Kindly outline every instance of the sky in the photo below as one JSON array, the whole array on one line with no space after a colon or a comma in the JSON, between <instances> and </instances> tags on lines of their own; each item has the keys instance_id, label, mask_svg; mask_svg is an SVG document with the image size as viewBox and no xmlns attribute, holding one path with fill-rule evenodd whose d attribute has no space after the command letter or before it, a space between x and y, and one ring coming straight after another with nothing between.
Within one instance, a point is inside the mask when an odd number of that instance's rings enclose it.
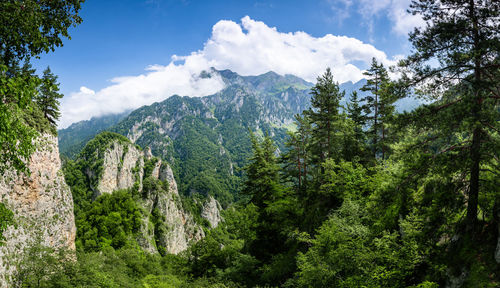
<instances>
[{"instance_id":1,"label":"sky","mask_svg":"<svg viewBox=\"0 0 500 288\"><path fill-rule=\"evenodd\" d=\"M229 69L243 75L256 75L271 71L281 74L293 74L312 82L330 66L338 83L361 80L363 70L369 67L372 57L389 66L409 53L410 47L407 35L414 27L424 25L419 17L406 13L410 0L310 0L304 1L282 0L261 1L199 0L86 0L80 13L84 23L70 30L71 40L65 39L63 46L35 61L34 66L41 71L48 65L59 78L61 92L65 95L61 102L62 115L58 127L63 129L72 123L98 116L121 112L163 100L174 94L197 97L214 94L225 87L220 78L198 78L199 73L212 67L219 69Z\"/></svg>"}]
</instances>

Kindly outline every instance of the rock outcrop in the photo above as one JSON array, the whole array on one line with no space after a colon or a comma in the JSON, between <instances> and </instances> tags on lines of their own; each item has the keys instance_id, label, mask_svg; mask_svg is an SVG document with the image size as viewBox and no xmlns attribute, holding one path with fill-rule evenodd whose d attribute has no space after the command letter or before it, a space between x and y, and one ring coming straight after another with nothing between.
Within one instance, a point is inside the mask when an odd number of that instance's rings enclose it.
<instances>
[{"instance_id":1,"label":"rock outcrop","mask_svg":"<svg viewBox=\"0 0 500 288\"><path fill-rule=\"evenodd\" d=\"M72 194L68 186L65 182L63 173L61 169L61 164L56 137L49 135L43 135L37 141L37 149L31 156L28 167L31 175L27 176L12 170L5 173L0 178L0 201L14 213L14 225L9 226L3 234L6 240L4 245L0 247L0 287L8 287L8 280L14 276L18 265L27 249L36 244L57 249L62 248L74 250L76 229L74 219Z\"/></svg>"},{"instance_id":2,"label":"rock outcrop","mask_svg":"<svg viewBox=\"0 0 500 288\"><path fill-rule=\"evenodd\" d=\"M87 171L87 175L92 175L96 181L94 193L96 197L104 193L111 193L116 190L133 188L141 192L140 203L145 212L141 229L137 240L141 248L151 253L158 253L160 248L167 253L176 254L186 249L190 241L197 241L205 236L202 227L195 222L193 216L183 209L172 170L168 164L152 156L150 149L142 151L131 143L125 143L121 140L116 140L111 143L103 153L104 156L100 175L98 171ZM147 181L161 180L168 183L166 191L144 187L147 178L153 178ZM158 216L162 219L152 219Z\"/></svg>"},{"instance_id":3,"label":"rock outcrop","mask_svg":"<svg viewBox=\"0 0 500 288\"><path fill-rule=\"evenodd\" d=\"M102 176L101 174L95 191L97 196L104 193L111 193L116 190L123 189L127 189L132 187L137 180L140 186L142 185L142 181L144 170L144 153L138 149L133 145L125 145L115 142L111 146L104 154Z\"/></svg>"},{"instance_id":4,"label":"rock outcrop","mask_svg":"<svg viewBox=\"0 0 500 288\"><path fill-rule=\"evenodd\" d=\"M212 229L213 228L217 227L219 223L222 219L220 213L221 209L222 210L221 206L218 201L211 196L210 195L204 204L201 213L201 217L205 218L210 224Z\"/></svg>"}]
</instances>

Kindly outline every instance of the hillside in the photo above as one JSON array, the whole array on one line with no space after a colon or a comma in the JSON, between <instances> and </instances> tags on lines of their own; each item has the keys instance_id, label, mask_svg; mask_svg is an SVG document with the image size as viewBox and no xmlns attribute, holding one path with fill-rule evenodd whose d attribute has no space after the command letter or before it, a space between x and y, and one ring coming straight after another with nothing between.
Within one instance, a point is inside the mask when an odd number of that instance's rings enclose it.
<instances>
[{"instance_id":1,"label":"hillside","mask_svg":"<svg viewBox=\"0 0 500 288\"><path fill-rule=\"evenodd\" d=\"M116 124L127 116L131 111L128 111L118 114L107 115L99 117L94 117L89 120L82 121L75 123L64 129L58 130L58 142L61 155L69 158L74 159L84 146L89 141L100 132L103 131Z\"/></svg>"}]
</instances>

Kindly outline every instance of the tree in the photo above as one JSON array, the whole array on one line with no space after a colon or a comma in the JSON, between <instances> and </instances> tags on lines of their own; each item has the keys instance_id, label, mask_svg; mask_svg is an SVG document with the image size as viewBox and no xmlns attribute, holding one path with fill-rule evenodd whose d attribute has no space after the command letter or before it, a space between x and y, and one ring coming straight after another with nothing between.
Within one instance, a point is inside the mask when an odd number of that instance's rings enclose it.
<instances>
[{"instance_id":1,"label":"tree","mask_svg":"<svg viewBox=\"0 0 500 288\"><path fill-rule=\"evenodd\" d=\"M311 161L311 152L310 154L309 149L311 134L311 125L309 119L300 115L295 115L295 122L297 126L297 130L293 132L289 132L289 140L284 144L287 146L288 150L281 155L281 161L283 165L285 180L293 182L294 186L296 187L296 191L303 195L305 190L307 189L307 182L309 181L310 175L308 171L308 166Z\"/></svg>"},{"instance_id":2,"label":"tree","mask_svg":"<svg viewBox=\"0 0 500 288\"><path fill-rule=\"evenodd\" d=\"M315 164L319 164L328 158L338 158L342 153L343 149L341 141L337 141L338 132L340 129L340 123L342 116L340 113L340 101L346 92L341 92L338 84L333 79L333 75L328 67L326 71L322 76L317 78L317 83L311 90L311 108L303 113L311 120L312 130L312 140L311 147Z\"/></svg>"},{"instance_id":3,"label":"tree","mask_svg":"<svg viewBox=\"0 0 500 288\"><path fill-rule=\"evenodd\" d=\"M44 52L48 52L62 45L62 37L69 37L68 28L80 23L82 19L77 15L84 0L56 0L50 1L28 0L0 1L0 29L0 151L0 173L8 167L13 167L18 170L27 172L25 162L34 150L33 140L37 132L23 120L23 115L33 110L33 99L36 94L36 88L40 81L37 77L21 68L23 64L29 63L31 57L35 57Z\"/></svg>"},{"instance_id":4,"label":"tree","mask_svg":"<svg viewBox=\"0 0 500 288\"><path fill-rule=\"evenodd\" d=\"M294 198L290 196L287 189L280 184L279 166L275 154L276 148L268 135L260 142L256 139L255 135L251 132L251 138L254 155L245 169L247 177L242 193L250 195L250 203L256 206L258 215L258 223L256 227L256 239L250 243L250 253L257 259L267 264L272 261L272 257L284 252L287 248L285 244L287 239L289 228L293 226L297 220Z\"/></svg>"},{"instance_id":5,"label":"tree","mask_svg":"<svg viewBox=\"0 0 500 288\"><path fill-rule=\"evenodd\" d=\"M352 154L358 157L362 162L366 162L370 158L367 152L366 141L366 134L364 130L367 120L366 112L367 106L361 104L361 100L358 96L357 91L353 91L347 104L347 112L348 118L352 121L353 127L353 142L350 148Z\"/></svg>"},{"instance_id":6,"label":"tree","mask_svg":"<svg viewBox=\"0 0 500 288\"><path fill-rule=\"evenodd\" d=\"M414 53L401 62L407 83L435 102L429 105L425 105L414 113L413 121L422 136L419 146L435 150L438 142L441 148L433 153L430 157L443 159L444 164L454 168L457 175L465 175L458 179L463 183L462 190L467 193L466 232L473 233L477 223L478 201L480 192L487 192L482 188L486 185L488 174L495 170L498 171L499 147L498 135L500 114L498 108L500 97L499 67L500 39L500 2L493 0L451 0L433 1L419 0L411 2L411 13L421 15L427 23L426 27L416 29L410 36L410 40L414 47ZM455 166L457 160L460 165Z\"/></svg>"},{"instance_id":7,"label":"tree","mask_svg":"<svg viewBox=\"0 0 500 288\"><path fill-rule=\"evenodd\" d=\"M42 82L39 89L36 101L44 116L53 126L56 126L56 122L60 116L59 106L60 104L58 99L62 99L63 95L59 93L59 85L57 82L57 76L52 73L49 66L43 73Z\"/></svg>"},{"instance_id":8,"label":"tree","mask_svg":"<svg viewBox=\"0 0 500 288\"><path fill-rule=\"evenodd\" d=\"M366 103L366 111L369 115L365 117L370 123L368 133L371 137L374 156L377 157L378 153L381 153L381 158L384 159L386 150L386 126L394 112L394 103L396 100L392 91L388 74L386 69L382 63L378 63L374 57L370 68L363 74L368 77L367 82L360 90L369 92L372 94L365 97Z\"/></svg>"},{"instance_id":9,"label":"tree","mask_svg":"<svg viewBox=\"0 0 500 288\"><path fill-rule=\"evenodd\" d=\"M54 51L54 48L62 46L62 37L70 38L68 31L69 28L81 23L82 19L77 15L84 0L55 0L49 1L31 0L0 1L0 21L2 24L0 27L0 64L12 67L17 65L19 61L29 62L30 58L38 55L44 52Z\"/></svg>"}]
</instances>

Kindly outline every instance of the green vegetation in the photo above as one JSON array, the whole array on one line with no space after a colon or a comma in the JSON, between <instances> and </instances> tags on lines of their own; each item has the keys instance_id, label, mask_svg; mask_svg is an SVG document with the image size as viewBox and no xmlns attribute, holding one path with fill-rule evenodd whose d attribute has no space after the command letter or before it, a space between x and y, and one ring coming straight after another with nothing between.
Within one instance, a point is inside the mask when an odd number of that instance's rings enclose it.
<instances>
[{"instance_id":1,"label":"green vegetation","mask_svg":"<svg viewBox=\"0 0 500 288\"><path fill-rule=\"evenodd\" d=\"M30 59L39 55L44 52L53 51L55 47L62 46L62 37L69 37L68 29L80 23L81 19L78 15L82 1L78 0L70 1L39 1L30 0L26 1L1 1L0 6L0 60L0 151L0 173L10 167L28 173L25 161L35 149L33 139L41 132L49 131L55 134L54 122L59 115L52 113L44 113L36 99L39 90L43 93L43 87L50 83L50 87L56 92L58 84L53 81L44 81L34 74L34 70L30 68Z\"/></svg>"},{"instance_id":2,"label":"green vegetation","mask_svg":"<svg viewBox=\"0 0 500 288\"><path fill-rule=\"evenodd\" d=\"M76 218L77 232L77 247L86 251L99 251L107 247L112 247L116 249L123 247L130 241L136 241L130 237L135 236L139 232L143 215L141 209L132 197L130 192L126 190L115 191L111 194L104 194L100 196L88 206L86 210L78 214Z\"/></svg>"},{"instance_id":3,"label":"green vegetation","mask_svg":"<svg viewBox=\"0 0 500 288\"><path fill-rule=\"evenodd\" d=\"M5 204L0 202L0 247L5 239L3 233L7 228L9 226L14 224L13 216L13 212L6 207Z\"/></svg>"},{"instance_id":4,"label":"green vegetation","mask_svg":"<svg viewBox=\"0 0 500 288\"><path fill-rule=\"evenodd\" d=\"M76 162L66 161L64 171L74 197L77 228L77 261L69 261L73 255L36 246L31 248L18 268L14 284L29 287L443 287L499 287L500 271L494 255L500 220L500 136L499 70L500 48L500 3L496 1L419 0L412 3L412 12L423 16L428 25L413 32L409 38L416 51L398 66L403 76L398 82L390 80L384 67L375 60L366 74L369 78L362 90L369 93L361 99L353 92L345 108L340 102L344 95L328 68L312 89L311 108L295 116L295 130L285 133L262 120L264 107L274 105L272 100L262 104L256 101L258 94L247 94L247 87L235 85L216 96L223 105L207 105L198 98L171 97L168 101L139 109L113 129L121 134L130 133L130 127L153 115L163 124L143 122L137 144L151 146L155 154L172 162L184 194L193 196L179 199L199 222L203 194L214 195L228 207L222 214L224 219L215 229L205 229L206 236L179 255L169 255L159 246L160 255L152 255L139 250L136 240L144 218L152 223L156 235L167 230L157 208L148 215L139 207L140 201L168 191L168 185L150 176L157 159L146 160L142 192L137 187L93 198L91 170L98 175L102 169L102 153L114 143L131 144L124 136L108 132L100 134L83 149ZM428 102L411 112L395 113L394 101L410 95L427 98ZM249 78L258 93L270 88L264 78L277 78L276 74L268 73L262 78ZM0 231L12 223L12 212L0 204ZM278 82L273 97L300 86L284 87ZM226 99L231 95L247 95L235 106ZM228 173L232 162L242 170ZM221 70L227 79L240 76ZM169 134L161 132L169 126Z\"/></svg>"},{"instance_id":5,"label":"green vegetation","mask_svg":"<svg viewBox=\"0 0 500 288\"><path fill-rule=\"evenodd\" d=\"M216 288L237 287L233 285L218 284L208 279L192 279L185 271L185 259L174 255L160 256L140 251L137 247L128 246L116 251L109 247L99 252L81 253L76 254L77 261L67 261L75 257L74 252L61 250L57 251L39 246L35 246L28 251L23 262L19 264L18 271L13 280L13 287L37 287L42 288L88 287L131 288L141 287L148 288L200 288L211 287Z\"/></svg>"}]
</instances>

